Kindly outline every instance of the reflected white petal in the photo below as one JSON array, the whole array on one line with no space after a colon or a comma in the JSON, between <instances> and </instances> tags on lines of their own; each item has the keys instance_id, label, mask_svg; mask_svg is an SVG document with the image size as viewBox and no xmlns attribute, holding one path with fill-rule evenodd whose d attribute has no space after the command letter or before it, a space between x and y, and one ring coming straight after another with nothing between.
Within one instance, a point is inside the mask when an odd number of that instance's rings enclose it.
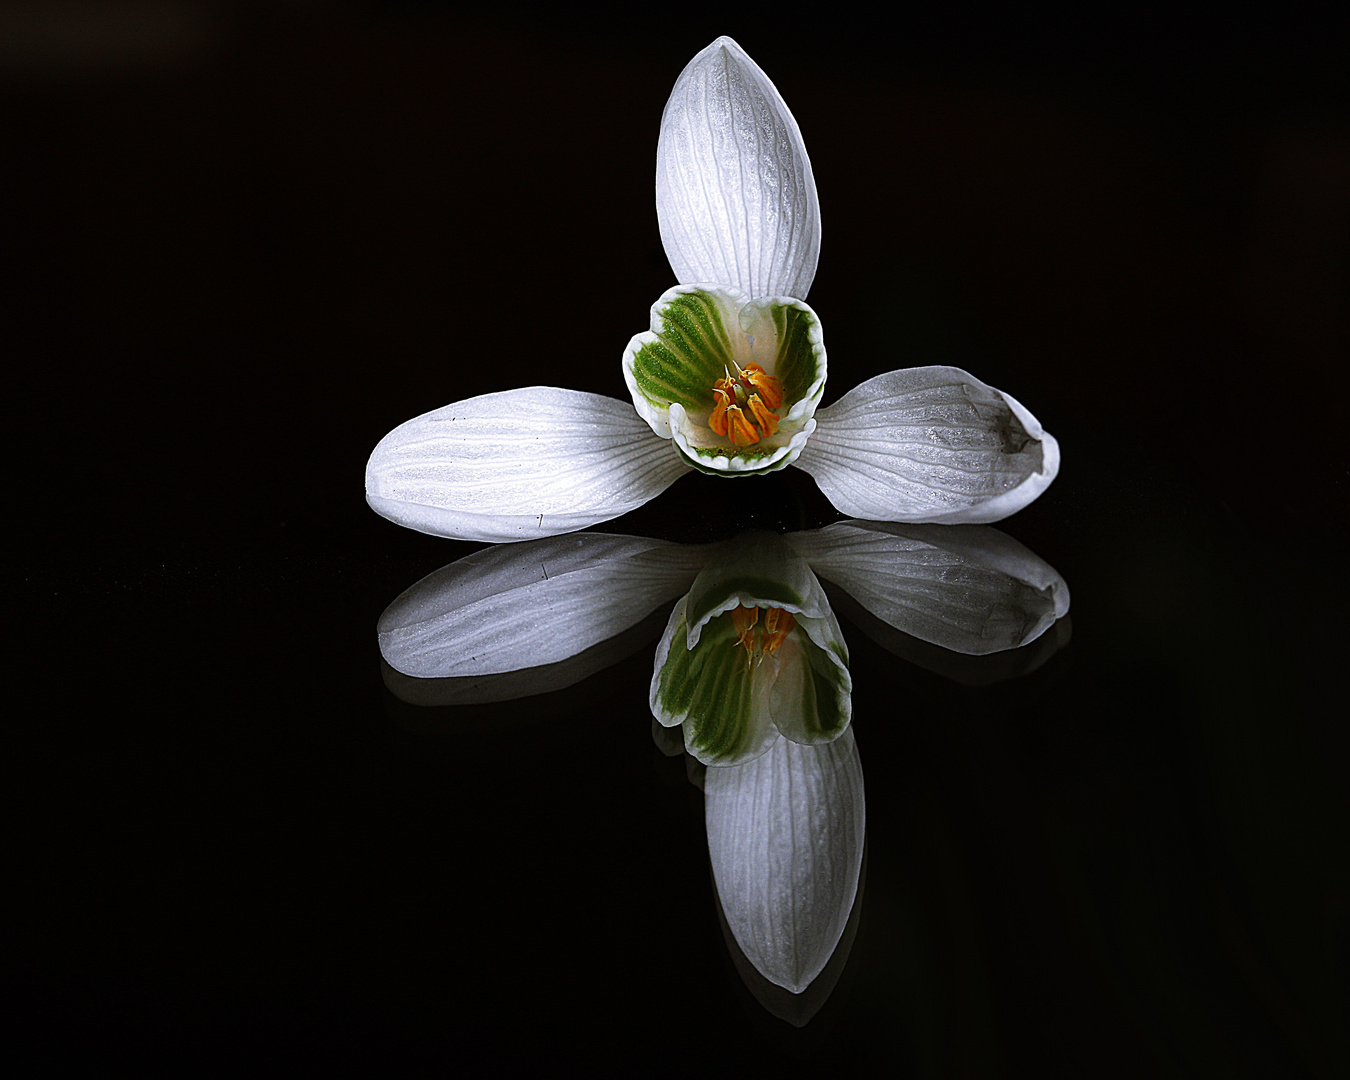
<instances>
[{"instance_id":1,"label":"reflected white petal","mask_svg":"<svg viewBox=\"0 0 1350 1080\"><path fill-rule=\"evenodd\" d=\"M569 532L622 515L655 497L688 469L627 403L599 395L550 387L531 387L467 399L418 417L391 431L375 448L366 469L366 500L381 515L418 531L460 539L498 542L523 540Z\"/></svg>"},{"instance_id":2,"label":"reflected white petal","mask_svg":"<svg viewBox=\"0 0 1350 1080\"><path fill-rule=\"evenodd\" d=\"M856 897L865 831L865 812L862 770L851 728L832 743L806 746L780 738L767 753L741 766L708 769L705 779L705 815L710 857L720 900L729 926L746 957L767 980L800 994L822 970L838 944Z\"/></svg>"},{"instance_id":3,"label":"reflected white petal","mask_svg":"<svg viewBox=\"0 0 1350 1080\"><path fill-rule=\"evenodd\" d=\"M895 523L854 521L838 523L821 530L794 534L787 538L821 577L843 588L872 615L914 637L966 655L982 655L1017 648L1036 639L1068 611L1070 593L1062 577L1046 562L1002 532L985 526L908 525Z\"/></svg>"},{"instance_id":4,"label":"reflected white petal","mask_svg":"<svg viewBox=\"0 0 1350 1080\"><path fill-rule=\"evenodd\" d=\"M867 381L816 414L817 429L796 464L814 477L824 494L844 513L869 520L954 523L984 523L1002 519L1032 502L1051 482L1059 469L1059 444L1019 402L958 368L925 367L893 371Z\"/></svg>"},{"instance_id":5,"label":"reflected white petal","mask_svg":"<svg viewBox=\"0 0 1350 1080\"><path fill-rule=\"evenodd\" d=\"M686 591L705 559L702 549L652 539L602 534L581 534L480 551L434 572L405 591L383 612L378 625L380 649L387 663L400 672L422 678L452 678L514 671L559 662L623 631Z\"/></svg>"},{"instance_id":6,"label":"reflected white petal","mask_svg":"<svg viewBox=\"0 0 1350 1080\"><path fill-rule=\"evenodd\" d=\"M783 295L805 299L815 274L819 249L820 217L815 183L798 125L769 78L732 39L722 36L692 59L677 80L662 117L657 156L657 206L662 242L679 282L734 285L753 298Z\"/></svg>"}]
</instances>

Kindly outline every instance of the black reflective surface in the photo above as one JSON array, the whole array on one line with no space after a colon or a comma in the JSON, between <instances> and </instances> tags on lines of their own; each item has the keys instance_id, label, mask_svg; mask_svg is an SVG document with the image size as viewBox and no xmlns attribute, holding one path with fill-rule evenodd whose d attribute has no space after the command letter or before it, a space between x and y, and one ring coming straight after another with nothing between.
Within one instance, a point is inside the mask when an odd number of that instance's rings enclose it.
<instances>
[{"instance_id":1,"label":"black reflective surface","mask_svg":"<svg viewBox=\"0 0 1350 1080\"><path fill-rule=\"evenodd\" d=\"M206 4L129 59L29 42L2 72L20 227L8 289L14 529L9 747L13 889L3 969L17 1052L35 1063L197 1066L266 1060L398 1072L484 1062L618 1059L634 1067L893 1068L905 1075L1337 1075L1346 1069L1346 821L1343 724L1345 455L1336 418L1344 388L1347 134L1316 27L1286 23L1206 36L1164 26L1112 38L1080 25L1058 50L1045 34L939 33L892 50L823 21L808 63L799 37L734 19L654 41L649 27L447 21L426 5L298 7L284 15ZM720 32L732 33L771 73L803 128L820 192L825 235L813 303L831 351L827 403L864 378L903 364L957 363L1025 402L1060 440L1065 464L1048 493L999 527L1053 565L1073 590L1070 642L1000 678L902 661L836 600L852 656L855 733L867 787L867 844L849 954L826 1001L801 1029L777 1019L738 976L713 895L697 771L658 746L646 701L652 650L642 645L577 684L514 702L413 706L388 690L373 628L385 605L412 582L474 548L402 531L365 509L359 481L368 451L393 424L462 396L542 382L622 396L619 354L669 280L651 203L652 158L661 106L684 61ZM606 531L706 543L739 528L813 528L836 518L808 479L796 471L745 485L692 475Z\"/></svg>"}]
</instances>

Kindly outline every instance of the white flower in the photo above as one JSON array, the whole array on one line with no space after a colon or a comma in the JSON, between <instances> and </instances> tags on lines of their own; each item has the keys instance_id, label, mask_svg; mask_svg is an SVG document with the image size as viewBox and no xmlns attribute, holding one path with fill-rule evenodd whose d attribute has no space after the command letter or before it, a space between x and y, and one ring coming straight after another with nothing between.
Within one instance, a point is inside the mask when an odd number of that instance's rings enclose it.
<instances>
[{"instance_id":1,"label":"white flower","mask_svg":"<svg viewBox=\"0 0 1350 1080\"><path fill-rule=\"evenodd\" d=\"M956 367L925 367L893 371L869 380L820 410L827 363L820 320L804 301L816 271L821 224L814 180L798 126L772 83L735 42L723 36L696 56L679 77L663 114L657 164L657 207L663 245L679 283L652 307L650 329L631 339L622 366L634 408L604 396L538 386L470 398L406 422L380 441L366 466L366 497L377 513L420 531L461 539L507 541L555 535L622 515L650 500L690 469L737 477L796 465L808 472L835 506L848 515L883 521L969 523L999 521L1036 498L1058 473L1058 444L1020 403Z\"/></svg>"}]
</instances>

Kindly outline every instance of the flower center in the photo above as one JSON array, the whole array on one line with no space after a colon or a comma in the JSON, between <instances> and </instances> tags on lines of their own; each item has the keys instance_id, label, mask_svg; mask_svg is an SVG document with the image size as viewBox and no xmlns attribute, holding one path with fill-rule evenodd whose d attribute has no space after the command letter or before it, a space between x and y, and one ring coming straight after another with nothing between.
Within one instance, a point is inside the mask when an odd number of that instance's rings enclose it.
<instances>
[{"instance_id":1,"label":"flower center","mask_svg":"<svg viewBox=\"0 0 1350 1080\"><path fill-rule=\"evenodd\" d=\"M760 608L739 605L729 613L737 636L736 644L743 647L747 654L747 665L761 663L766 656L774 656L796 624L792 615L779 607L766 608L763 623L759 623Z\"/></svg>"},{"instance_id":2,"label":"flower center","mask_svg":"<svg viewBox=\"0 0 1350 1080\"><path fill-rule=\"evenodd\" d=\"M732 368L726 368L726 377L717 380L713 389L715 404L708 421L709 428L717 435L730 438L735 446L748 446L775 434L779 420L775 412L783 403L783 392L780 382L757 363L749 363L743 369L732 361Z\"/></svg>"}]
</instances>

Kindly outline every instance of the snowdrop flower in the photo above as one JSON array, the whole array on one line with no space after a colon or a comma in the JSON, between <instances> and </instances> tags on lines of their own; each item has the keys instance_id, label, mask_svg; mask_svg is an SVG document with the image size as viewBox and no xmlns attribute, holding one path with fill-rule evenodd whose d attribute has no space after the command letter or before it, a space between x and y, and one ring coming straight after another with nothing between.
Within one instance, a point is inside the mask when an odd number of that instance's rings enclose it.
<instances>
[{"instance_id":1,"label":"snowdrop flower","mask_svg":"<svg viewBox=\"0 0 1350 1080\"><path fill-rule=\"evenodd\" d=\"M657 209L662 241L679 283L652 307L649 329L630 340L621 365L633 403L548 386L511 390L461 401L402 424L377 444L366 470L367 500L378 513L420 531L461 539L506 541L561 534L622 515L650 500L690 469L726 476L747 476L795 465L810 473L837 509L852 516L884 521L970 523L998 521L1034 500L1054 478L1060 461L1057 443L1019 402L956 367L926 367L893 371L869 380L826 408L820 408L828 368L820 319L804 301L816 272L821 218L811 166L796 122L768 77L731 38L721 37L695 57L678 78L662 118L657 158Z\"/></svg>"}]
</instances>

